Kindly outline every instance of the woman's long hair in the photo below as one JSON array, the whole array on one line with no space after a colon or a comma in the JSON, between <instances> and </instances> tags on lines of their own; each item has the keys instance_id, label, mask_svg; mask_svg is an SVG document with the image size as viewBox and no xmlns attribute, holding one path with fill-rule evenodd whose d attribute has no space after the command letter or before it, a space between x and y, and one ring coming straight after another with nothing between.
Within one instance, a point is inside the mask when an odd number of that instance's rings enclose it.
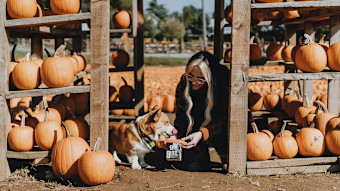
<instances>
[{"instance_id":1,"label":"woman's long hair","mask_svg":"<svg viewBox=\"0 0 340 191\"><path fill-rule=\"evenodd\" d=\"M186 134L187 135L191 134L193 125L194 125L193 119L190 113L192 109L193 105L192 99L190 95L190 84L188 78L187 80L187 76L195 66L198 66L201 70L206 81L207 85L207 96L206 100L207 106L204 113L205 119L201 126L205 126L211 122L211 111L214 105L213 88L213 80L211 70L207 59L203 57L194 60L189 63L186 68L186 85L184 91L184 97L188 104L185 112L187 117L188 117L189 121Z\"/></svg>"}]
</instances>

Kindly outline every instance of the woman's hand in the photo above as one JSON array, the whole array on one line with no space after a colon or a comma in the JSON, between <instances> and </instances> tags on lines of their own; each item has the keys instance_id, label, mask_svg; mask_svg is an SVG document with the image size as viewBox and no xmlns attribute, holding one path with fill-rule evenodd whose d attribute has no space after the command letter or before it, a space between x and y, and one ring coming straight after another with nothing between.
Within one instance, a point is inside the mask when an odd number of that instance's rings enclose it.
<instances>
[{"instance_id":1,"label":"woman's hand","mask_svg":"<svg viewBox=\"0 0 340 191\"><path fill-rule=\"evenodd\" d=\"M181 139L182 141L183 139L182 146L183 148L188 149L189 149L196 146L199 141L201 140L202 136L202 132L198 131L198 132L193 133L189 135L188 136ZM186 140L189 140L189 142L186 142Z\"/></svg>"}]
</instances>

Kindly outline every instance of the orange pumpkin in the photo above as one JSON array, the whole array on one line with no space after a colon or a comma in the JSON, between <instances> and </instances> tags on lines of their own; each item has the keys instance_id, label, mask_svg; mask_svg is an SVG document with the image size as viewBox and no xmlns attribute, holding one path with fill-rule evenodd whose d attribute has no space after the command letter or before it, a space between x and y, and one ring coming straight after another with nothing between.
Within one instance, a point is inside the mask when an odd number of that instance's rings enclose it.
<instances>
[{"instance_id":1,"label":"orange pumpkin","mask_svg":"<svg viewBox=\"0 0 340 191\"><path fill-rule=\"evenodd\" d=\"M132 101L134 97L134 91L132 87L133 86L129 86L124 78L122 77L123 82L124 80L124 85L119 88L119 98L120 102L126 103L131 102L132 102Z\"/></svg>"},{"instance_id":2,"label":"orange pumpkin","mask_svg":"<svg viewBox=\"0 0 340 191\"><path fill-rule=\"evenodd\" d=\"M300 17L299 12L296 10L291 10L289 11L285 11L283 12L284 18L289 19L297 18Z\"/></svg>"},{"instance_id":3,"label":"orange pumpkin","mask_svg":"<svg viewBox=\"0 0 340 191\"><path fill-rule=\"evenodd\" d=\"M272 60L282 60L282 56L281 56L283 48L285 47L282 45L277 44L276 38L274 36L273 38L273 44L271 44L267 47L266 52L267 59Z\"/></svg>"},{"instance_id":4,"label":"orange pumpkin","mask_svg":"<svg viewBox=\"0 0 340 191\"><path fill-rule=\"evenodd\" d=\"M268 138L272 139L270 140L273 141L275 137L273 133L269 130L264 129L264 130L259 131L265 133L270 137Z\"/></svg>"},{"instance_id":5,"label":"orange pumpkin","mask_svg":"<svg viewBox=\"0 0 340 191\"><path fill-rule=\"evenodd\" d=\"M251 123L253 130L253 132L247 134L247 158L250 160L257 161L261 161L269 159L269 158L272 154L273 150L273 146L272 142L270 138L266 133L260 132L259 132L257 127L255 123L253 123L255 122Z\"/></svg>"},{"instance_id":6,"label":"orange pumpkin","mask_svg":"<svg viewBox=\"0 0 340 191\"><path fill-rule=\"evenodd\" d=\"M326 136L330 130L337 128L338 128L340 127L339 123L340 125L340 118L338 117L333 117L335 118L331 118L327 123L326 128L326 133L327 131Z\"/></svg>"},{"instance_id":7,"label":"orange pumpkin","mask_svg":"<svg viewBox=\"0 0 340 191\"><path fill-rule=\"evenodd\" d=\"M110 113L114 115L123 115L124 114L124 110L122 109L112 109L114 110L110 110Z\"/></svg>"},{"instance_id":8,"label":"orange pumpkin","mask_svg":"<svg viewBox=\"0 0 340 191\"><path fill-rule=\"evenodd\" d=\"M40 84L40 76L39 67L36 63L29 61L29 59L30 53L28 53L25 58L25 62L23 62L16 64L12 72L12 78L13 82L17 88L25 90L28 90L37 88Z\"/></svg>"},{"instance_id":9,"label":"orange pumpkin","mask_svg":"<svg viewBox=\"0 0 340 191\"><path fill-rule=\"evenodd\" d=\"M56 103L64 106L65 110L65 116L66 120L67 118L71 118L74 114L76 109L76 106L74 100L70 98L63 95L56 101Z\"/></svg>"},{"instance_id":10,"label":"orange pumpkin","mask_svg":"<svg viewBox=\"0 0 340 191\"><path fill-rule=\"evenodd\" d=\"M272 88L272 84L271 86L270 84L271 94L267 95L265 95L263 99L264 107L268 110L270 111L277 110L281 107L281 99L280 95L276 94L275 95Z\"/></svg>"},{"instance_id":11,"label":"orange pumpkin","mask_svg":"<svg viewBox=\"0 0 340 191\"><path fill-rule=\"evenodd\" d=\"M115 28L120 29L124 29L129 27L131 22L130 14L127 11L123 10L122 11L116 12L112 17L112 22Z\"/></svg>"},{"instance_id":12,"label":"orange pumpkin","mask_svg":"<svg viewBox=\"0 0 340 191\"><path fill-rule=\"evenodd\" d=\"M59 15L66 14L74 14L79 12L80 8L80 0L50 0L50 5L53 12L54 13Z\"/></svg>"},{"instance_id":13,"label":"orange pumpkin","mask_svg":"<svg viewBox=\"0 0 340 191\"><path fill-rule=\"evenodd\" d=\"M329 130L325 137L327 147L330 152L336 155L340 155L340 139L339 141L340 135L340 129L338 128L334 128Z\"/></svg>"},{"instance_id":14,"label":"orange pumpkin","mask_svg":"<svg viewBox=\"0 0 340 191\"><path fill-rule=\"evenodd\" d=\"M339 55L340 49L340 42L338 42L333 44L332 44L327 51L328 65L330 69L336 71L340 71L340 53Z\"/></svg>"},{"instance_id":15,"label":"orange pumpkin","mask_svg":"<svg viewBox=\"0 0 340 191\"><path fill-rule=\"evenodd\" d=\"M286 126L286 121L285 121L282 126L280 134L274 139L273 144L274 154L280 158L282 158L286 159L291 158L297 155L298 151L298 146L296 141L294 137L290 136L284 135L284 130Z\"/></svg>"},{"instance_id":16,"label":"orange pumpkin","mask_svg":"<svg viewBox=\"0 0 340 191\"><path fill-rule=\"evenodd\" d=\"M69 98L70 99L72 99L74 101L75 107L74 111L75 115L79 116L83 116L88 112L89 106L89 93L79 93L75 94L71 94Z\"/></svg>"},{"instance_id":17,"label":"orange pumpkin","mask_svg":"<svg viewBox=\"0 0 340 191\"><path fill-rule=\"evenodd\" d=\"M89 133L90 127L86 120L82 118L72 118L74 119L69 119L63 122L69 127L69 128L71 135L75 137L80 137L84 139L84 140L88 140L89 138ZM66 127L62 128L63 136L65 139L66 137L66 132L65 128Z\"/></svg>"},{"instance_id":18,"label":"orange pumpkin","mask_svg":"<svg viewBox=\"0 0 340 191\"><path fill-rule=\"evenodd\" d=\"M127 66L128 65L130 60L129 55L125 50L120 49L118 50L113 52L112 55L112 64L118 68L122 68Z\"/></svg>"},{"instance_id":19,"label":"orange pumpkin","mask_svg":"<svg viewBox=\"0 0 340 191\"><path fill-rule=\"evenodd\" d=\"M227 49L225 52L224 58L224 62L229 63L231 62L231 49Z\"/></svg>"},{"instance_id":20,"label":"orange pumpkin","mask_svg":"<svg viewBox=\"0 0 340 191\"><path fill-rule=\"evenodd\" d=\"M7 11L10 17L15 19L26 18L31 18L35 16L37 12L37 4L36 0L7 0Z\"/></svg>"},{"instance_id":21,"label":"orange pumpkin","mask_svg":"<svg viewBox=\"0 0 340 191\"><path fill-rule=\"evenodd\" d=\"M285 42L287 42L285 47L283 49L281 54L282 58L285 62L293 62L292 55L292 51L295 46L296 45L288 45L288 41Z\"/></svg>"},{"instance_id":22,"label":"orange pumpkin","mask_svg":"<svg viewBox=\"0 0 340 191\"><path fill-rule=\"evenodd\" d=\"M114 176L115 170L115 162L112 154L106 151L101 150L100 152L99 147L101 139L101 138L98 138L96 142L92 153L90 150L86 152L79 158L78 165L78 169L79 175L81 179L85 184L89 185L93 185L104 184L112 180Z\"/></svg>"},{"instance_id":23,"label":"orange pumpkin","mask_svg":"<svg viewBox=\"0 0 340 191\"><path fill-rule=\"evenodd\" d=\"M86 56L82 54L78 54L75 52L74 51L72 58L73 56L76 60L77 58L78 64L78 72L85 70L86 67L88 62Z\"/></svg>"},{"instance_id":24,"label":"orange pumpkin","mask_svg":"<svg viewBox=\"0 0 340 191\"><path fill-rule=\"evenodd\" d=\"M321 105L324 111L324 113L320 113L316 114L315 119L314 117L314 121L316 128L317 128L321 131L323 135L326 135L327 133L326 129L328 121L336 116L335 114L329 113L327 108L321 101L317 100L317 103Z\"/></svg>"},{"instance_id":25,"label":"orange pumpkin","mask_svg":"<svg viewBox=\"0 0 340 191\"><path fill-rule=\"evenodd\" d=\"M282 18L282 14L278 11L275 11L267 13L267 18L270 20L277 20Z\"/></svg>"},{"instance_id":26,"label":"orange pumpkin","mask_svg":"<svg viewBox=\"0 0 340 191\"><path fill-rule=\"evenodd\" d=\"M8 143L11 149L15 151L28 151L32 149L34 145L35 142L34 137L34 130L33 128L29 126L25 126L25 114L22 114L21 123L21 125L20 126L16 126L11 129L8 135Z\"/></svg>"},{"instance_id":27,"label":"orange pumpkin","mask_svg":"<svg viewBox=\"0 0 340 191\"><path fill-rule=\"evenodd\" d=\"M300 130L297 134L296 139L298 146L299 153L304 156L313 156L315 157L320 156L324 153L325 149L325 141L323 133L318 129L314 128L306 127Z\"/></svg>"},{"instance_id":28,"label":"orange pumpkin","mask_svg":"<svg viewBox=\"0 0 340 191\"><path fill-rule=\"evenodd\" d=\"M226 7L225 10L225 20L229 23L231 24L232 20L232 11L231 7L232 9L231 5L230 5Z\"/></svg>"},{"instance_id":29,"label":"orange pumpkin","mask_svg":"<svg viewBox=\"0 0 340 191\"><path fill-rule=\"evenodd\" d=\"M295 120L298 125L301 126L303 125L303 122L309 113L310 114L315 113L316 109L316 107L312 105L310 100L309 99L307 95L305 95L306 97L306 104L307 102L306 106L302 106L297 109L295 113Z\"/></svg>"},{"instance_id":30,"label":"orange pumpkin","mask_svg":"<svg viewBox=\"0 0 340 191\"><path fill-rule=\"evenodd\" d=\"M257 61L262 59L262 53L261 49L257 44L253 42L255 37L254 35L250 40L250 61Z\"/></svg>"},{"instance_id":31,"label":"orange pumpkin","mask_svg":"<svg viewBox=\"0 0 340 191\"><path fill-rule=\"evenodd\" d=\"M256 92L252 92L250 89L250 93L248 95L248 107L250 110L251 111L258 111L262 109L263 105L263 97L261 96L262 95Z\"/></svg>"},{"instance_id":32,"label":"orange pumpkin","mask_svg":"<svg viewBox=\"0 0 340 191\"><path fill-rule=\"evenodd\" d=\"M149 110L151 111L153 107L157 105L158 107L162 108L163 101L163 97L158 95L154 95L154 96L149 97L148 106Z\"/></svg>"}]
</instances>

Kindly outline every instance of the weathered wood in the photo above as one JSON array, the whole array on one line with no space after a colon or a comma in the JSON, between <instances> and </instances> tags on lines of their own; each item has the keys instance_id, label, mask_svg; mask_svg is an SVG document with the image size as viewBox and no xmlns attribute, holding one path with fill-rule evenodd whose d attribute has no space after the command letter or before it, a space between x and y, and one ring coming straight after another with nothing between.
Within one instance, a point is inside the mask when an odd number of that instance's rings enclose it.
<instances>
[{"instance_id":1,"label":"weathered wood","mask_svg":"<svg viewBox=\"0 0 340 191\"><path fill-rule=\"evenodd\" d=\"M302 24L303 22L310 21L316 22L317 21L321 22L322 21L328 20L330 16L337 15L340 13L339 9L335 10L320 10L311 14L314 16L306 15L308 16L303 16L296 18L292 19L288 19L284 21L282 21L282 24Z\"/></svg>"},{"instance_id":2,"label":"weathered wood","mask_svg":"<svg viewBox=\"0 0 340 191\"><path fill-rule=\"evenodd\" d=\"M297 44L297 40L296 27L295 25L285 25L285 42L289 42L289 45L295 45ZM288 93L295 88L295 81L288 80L284 82L284 95L290 94ZM294 71L289 69L290 68L285 67L285 71L292 72Z\"/></svg>"},{"instance_id":3,"label":"weathered wood","mask_svg":"<svg viewBox=\"0 0 340 191\"><path fill-rule=\"evenodd\" d=\"M252 10L261 11L283 11L299 9L299 10L318 9L335 9L340 8L340 2L336 0L332 0L334 1L311 1L305 2L307 1L301 2L290 2L270 3L261 3L251 4L251 8Z\"/></svg>"},{"instance_id":4,"label":"weathered wood","mask_svg":"<svg viewBox=\"0 0 340 191\"><path fill-rule=\"evenodd\" d=\"M257 74L249 74L249 82L271 81L275 81L294 80L312 80L331 79L339 79L340 77L340 72L323 72L319 73L299 73L298 75L295 73L277 73Z\"/></svg>"},{"instance_id":5,"label":"weathered wood","mask_svg":"<svg viewBox=\"0 0 340 191\"><path fill-rule=\"evenodd\" d=\"M144 29L143 6L143 0L133 0L132 2L133 10L132 23L133 27L132 32L133 30L134 46L134 66L135 92L134 90L135 96L135 115L139 115L144 113L144 38L143 33Z\"/></svg>"},{"instance_id":6,"label":"weathered wood","mask_svg":"<svg viewBox=\"0 0 340 191\"><path fill-rule=\"evenodd\" d=\"M43 58L43 43L41 38L36 36L37 37L32 37L31 40L31 55L33 55L33 54L39 57L39 58Z\"/></svg>"},{"instance_id":7,"label":"weathered wood","mask_svg":"<svg viewBox=\"0 0 340 191\"><path fill-rule=\"evenodd\" d=\"M109 55L109 47L110 37L109 33L110 19L109 6L110 8L110 0L95 1L97 0L91 0L91 34L90 38L91 42L91 78L90 109L91 113L90 120L90 145L92 149L98 137L102 137L102 143L99 149L108 151L108 125L109 93L108 89L109 85L108 77Z\"/></svg>"},{"instance_id":8,"label":"weathered wood","mask_svg":"<svg viewBox=\"0 0 340 191\"><path fill-rule=\"evenodd\" d=\"M4 95L8 90L8 74L10 58L9 52L9 35L5 29L6 11L6 1L0 1L0 82L1 80L0 87L0 165L0 182L10 176L10 170L8 162L6 157L7 147L7 136L10 130L10 115L8 110L8 106Z\"/></svg>"},{"instance_id":9,"label":"weathered wood","mask_svg":"<svg viewBox=\"0 0 340 191\"><path fill-rule=\"evenodd\" d=\"M219 63L223 64L224 61L223 56L224 55L223 53L224 33L224 0L215 0L215 7L214 34L214 54L215 58Z\"/></svg>"},{"instance_id":10,"label":"weathered wood","mask_svg":"<svg viewBox=\"0 0 340 191\"><path fill-rule=\"evenodd\" d=\"M8 157L6 158L23 159L36 159L48 157L51 155L51 151L31 151L23 152L11 151L7 151L6 156Z\"/></svg>"},{"instance_id":11,"label":"weathered wood","mask_svg":"<svg viewBox=\"0 0 340 191\"><path fill-rule=\"evenodd\" d=\"M133 119L131 120L136 119L136 116L121 115L109 115L109 119L113 119L117 120L122 119Z\"/></svg>"},{"instance_id":12,"label":"weathered wood","mask_svg":"<svg viewBox=\"0 0 340 191\"><path fill-rule=\"evenodd\" d=\"M80 52L82 51L82 36L75 36L73 37L72 38L72 45L73 51Z\"/></svg>"},{"instance_id":13,"label":"weathered wood","mask_svg":"<svg viewBox=\"0 0 340 191\"><path fill-rule=\"evenodd\" d=\"M69 38L70 37L89 34L89 31L68 31L60 29L51 29L50 32L49 32L45 30L30 30L26 28L10 28L11 36L11 37L16 38L28 38L37 37L37 36L43 39L53 39L57 37ZM38 28L43 28L41 27L40 27Z\"/></svg>"},{"instance_id":14,"label":"weathered wood","mask_svg":"<svg viewBox=\"0 0 340 191\"><path fill-rule=\"evenodd\" d=\"M109 68L109 72L121 72L134 71L134 67L126 67L122 68Z\"/></svg>"},{"instance_id":15,"label":"weathered wood","mask_svg":"<svg viewBox=\"0 0 340 191\"><path fill-rule=\"evenodd\" d=\"M80 85L78 86L71 86L60 88L52 88L40 89L26 90L10 91L5 93L6 99L22 97L34 97L48 95L55 95L69 93L79 93L90 92L90 85Z\"/></svg>"},{"instance_id":16,"label":"weathered wood","mask_svg":"<svg viewBox=\"0 0 340 191\"><path fill-rule=\"evenodd\" d=\"M339 79L329 80L328 83L328 108L329 112L333 113L337 115L340 113L340 79L338 78ZM330 29L330 45L331 45L337 42L340 42L340 15L332 17L331 16Z\"/></svg>"},{"instance_id":17,"label":"weathered wood","mask_svg":"<svg viewBox=\"0 0 340 191\"><path fill-rule=\"evenodd\" d=\"M133 30L130 28L126 28L128 29L110 29L110 33L125 33L125 32L129 33Z\"/></svg>"},{"instance_id":18,"label":"weathered wood","mask_svg":"<svg viewBox=\"0 0 340 191\"><path fill-rule=\"evenodd\" d=\"M315 157L301 158L281 159L278 158L273 160L259 161L248 161L247 164L247 169L251 169L268 168L287 167L298 166L303 166L321 164L328 164L337 162L339 160L336 156L334 157Z\"/></svg>"},{"instance_id":19,"label":"weathered wood","mask_svg":"<svg viewBox=\"0 0 340 191\"><path fill-rule=\"evenodd\" d=\"M59 37L55 38L55 50L57 50L60 46L60 45L64 44L64 37Z\"/></svg>"},{"instance_id":20,"label":"weathered wood","mask_svg":"<svg viewBox=\"0 0 340 191\"><path fill-rule=\"evenodd\" d=\"M79 22L87 22L91 17L91 13L89 12L87 13L81 13L73 14L61 15L49 16L39 17L20 19L16 19L6 20L5 23L5 28L26 27L45 26L49 26L57 24L61 24Z\"/></svg>"},{"instance_id":21,"label":"weathered wood","mask_svg":"<svg viewBox=\"0 0 340 191\"><path fill-rule=\"evenodd\" d=\"M228 173L246 174L246 139L248 120L248 79L249 57L249 45L250 21L250 0L232 0L232 7L233 16L232 27L232 55L230 79L230 95L228 129ZM216 14L218 12L223 12L219 6L224 5L224 0L216 0L215 3L215 15L223 15L223 13ZM224 19L218 17L220 22Z\"/></svg>"}]
</instances>

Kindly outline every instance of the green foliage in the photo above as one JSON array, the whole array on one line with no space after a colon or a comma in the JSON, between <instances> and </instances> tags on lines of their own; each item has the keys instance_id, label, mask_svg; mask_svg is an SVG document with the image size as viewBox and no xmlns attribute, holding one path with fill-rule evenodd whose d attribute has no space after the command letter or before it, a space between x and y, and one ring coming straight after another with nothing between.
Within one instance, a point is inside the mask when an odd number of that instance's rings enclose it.
<instances>
[{"instance_id":1,"label":"green foliage","mask_svg":"<svg viewBox=\"0 0 340 191\"><path fill-rule=\"evenodd\" d=\"M163 36L169 40L173 40L174 38L179 39L180 39L184 36L185 30L183 23L181 23L178 19L170 18L166 18L160 22L159 27L160 31L163 35Z\"/></svg>"},{"instance_id":2,"label":"green foliage","mask_svg":"<svg viewBox=\"0 0 340 191\"><path fill-rule=\"evenodd\" d=\"M198 9L191 5L183 8L183 12L182 16L186 32L187 36L189 34L194 34L199 35L203 34L203 29L202 24L203 26L202 19L202 9ZM209 32L210 28L208 27L210 24L210 18L206 13L206 23L207 29Z\"/></svg>"},{"instance_id":3,"label":"green foliage","mask_svg":"<svg viewBox=\"0 0 340 191\"><path fill-rule=\"evenodd\" d=\"M123 10L128 10L128 11L132 10L132 1L130 0L115 0L111 1L111 6L114 10L115 8L115 11L120 10L118 11Z\"/></svg>"},{"instance_id":4,"label":"green foliage","mask_svg":"<svg viewBox=\"0 0 340 191\"><path fill-rule=\"evenodd\" d=\"M161 20L166 19L164 18L168 17L168 11L163 4L158 4L157 0L151 0L149 4L149 6L146 10L151 13L152 13L156 16Z\"/></svg>"},{"instance_id":5,"label":"green foliage","mask_svg":"<svg viewBox=\"0 0 340 191\"><path fill-rule=\"evenodd\" d=\"M155 20L159 18L155 18L155 16L151 13L146 13L148 14L144 14L144 37L153 38L155 38L156 34L157 34L158 31L159 33L158 26L156 24Z\"/></svg>"}]
</instances>

